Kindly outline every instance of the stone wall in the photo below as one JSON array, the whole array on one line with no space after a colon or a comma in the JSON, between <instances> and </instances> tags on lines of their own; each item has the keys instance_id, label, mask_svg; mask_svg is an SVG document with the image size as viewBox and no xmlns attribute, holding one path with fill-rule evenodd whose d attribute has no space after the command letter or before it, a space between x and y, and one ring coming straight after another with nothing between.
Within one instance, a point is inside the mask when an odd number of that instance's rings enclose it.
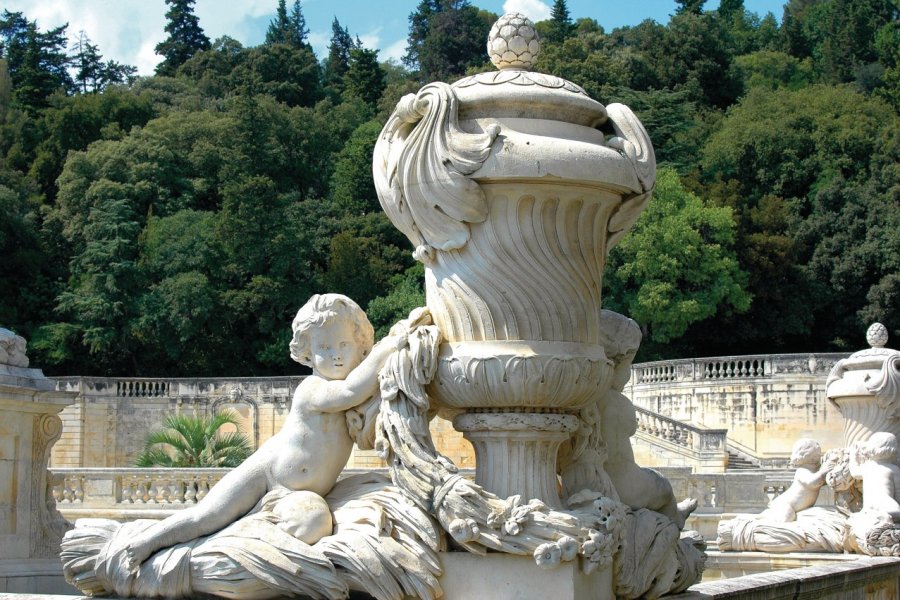
<instances>
[{"instance_id":1,"label":"stone wall","mask_svg":"<svg viewBox=\"0 0 900 600\"><path fill-rule=\"evenodd\" d=\"M162 428L167 415L180 412L209 415L226 408L238 412L241 429L256 448L279 431L289 411L293 392L303 377L260 378L126 379L122 378L69 377L56 379L58 390L77 393L76 402L62 411L63 433L53 448L51 458L51 467L129 467L142 449L148 431ZM433 438L441 450L462 467L474 467L474 453L469 443L445 419L435 418L431 425ZM384 465L374 452L355 449L348 467L377 468Z\"/></svg>"}]
</instances>

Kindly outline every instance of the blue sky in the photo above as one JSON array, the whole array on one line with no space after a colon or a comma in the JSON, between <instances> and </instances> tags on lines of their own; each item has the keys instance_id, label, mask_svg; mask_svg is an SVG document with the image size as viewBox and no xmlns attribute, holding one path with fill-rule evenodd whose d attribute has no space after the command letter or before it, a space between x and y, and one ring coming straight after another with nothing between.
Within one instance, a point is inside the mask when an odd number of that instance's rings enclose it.
<instances>
[{"instance_id":1,"label":"blue sky","mask_svg":"<svg viewBox=\"0 0 900 600\"><path fill-rule=\"evenodd\" d=\"M13 11L21 11L43 29L69 23L68 32L73 39L83 29L106 58L137 66L141 75L150 75L160 58L152 50L165 36L164 30L166 6L164 0L0 0L0 7ZM418 4L418 0L302 0L301 4L310 32L310 40L320 57L326 53L334 16L368 47L379 49L381 59L399 59L405 51L409 15ZM226 34L249 46L262 42L269 21L274 17L277 0L197 0L195 10L201 25L211 40ZM675 10L675 0L567 0L572 18L592 17L608 30L620 26L637 24L648 17L664 24ZM523 12L535 21L547 18L553 0L472 0L474 5L500 14L512 11ZM780 21L784 0L745 0L745 8L762 16L771 10ZM705 9L714 9L718 4L718 0L708 0ZM289 8L294 0L287 0Z\"/></svg>"}]
</instances>

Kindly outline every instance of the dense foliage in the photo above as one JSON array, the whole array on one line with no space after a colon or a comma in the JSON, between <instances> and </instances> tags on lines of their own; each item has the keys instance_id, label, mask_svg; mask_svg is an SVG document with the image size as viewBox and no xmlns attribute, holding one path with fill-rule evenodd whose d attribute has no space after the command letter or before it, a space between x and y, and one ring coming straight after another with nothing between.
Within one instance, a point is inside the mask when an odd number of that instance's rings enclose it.
<instances>
[{"instance_id":1,"label":"dense foliage","mask_svg":"<svg viewBox=\"0 0 900 600\"><path fill-rule=\"evenodd\" d=\"M128 375L264 375L293 369L286 350L292 313L314 292L344 292L363 304L380 330L423 300L421 266L412 261L409 244L383 216L371 181L371 155L380 127L400 97L432 79L450 79L485 68L484 37L496 16L464 0L422 0L411 15L405 66L382 62L334 19L329 53L319 61L312 51L300 2L278 1L263 45L246 48L230 37L209 42L189 0L167 0L166 38L157 49L163 59L154 77L134 78L134 68L106 60L84 31L70 49L65 27L43 31L23 13L0 13L0 323L29 338L32 361L52 373ZM605 305L635 317L646 334L640 359L686 355L859 348L866 324L879 319L900 336L900 28L897 7L889 0L789 0L780 16L748 13L741 0L722 0L716 10L705 10L703 0L674 0L671 20L606 31L596 21L571 14L565 0L555 0L551 18L536 25L545 41L537 69L570 79L604 102L624 102L635 110L653 137L661 167L655 198L636 226L612 252L605 280Z\"/></svg>"}]
</instances>

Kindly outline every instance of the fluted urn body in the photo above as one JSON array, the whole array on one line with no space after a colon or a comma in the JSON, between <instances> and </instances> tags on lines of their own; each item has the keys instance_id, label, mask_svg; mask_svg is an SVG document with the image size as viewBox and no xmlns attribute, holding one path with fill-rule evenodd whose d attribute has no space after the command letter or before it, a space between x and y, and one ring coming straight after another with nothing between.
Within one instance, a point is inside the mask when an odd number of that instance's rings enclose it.
<instances>
[{"instance_id":1,"label":"fluted urn body","mask_svg":"<svg viewBox=\"0 0 900 600\"><path fill-rule=\"evenodd\" d=\"M476 447L476 481L498 495L520 494L558 505L555 459L558 448L579 425L575 413L608 387L612 369L602 346L600 319L602 277L609 248L630 228L649 199L655 177L655 160L649 138L634 114L624 105L603 106L567 80L527 70L537 51L536 35L526 18L513 14L504 16L495 26L487 46L499 71L467 77L451 85L435 82L401 100L376 144L373 171L381 203L392 222L412 240L416 257L426 265L426 302L444 338L431 397L442 407L462 411L453 422Z\"/></svg>"}]
</instances>

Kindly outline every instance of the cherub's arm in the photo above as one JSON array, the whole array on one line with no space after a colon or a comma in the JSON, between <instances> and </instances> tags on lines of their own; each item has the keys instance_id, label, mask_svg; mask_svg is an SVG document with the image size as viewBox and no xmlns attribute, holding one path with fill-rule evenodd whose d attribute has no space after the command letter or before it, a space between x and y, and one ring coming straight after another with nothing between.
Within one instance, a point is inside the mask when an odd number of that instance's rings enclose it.
<instances>
[{"instance_id":1,"label":"cherub's arm","mask_svg":"<svg viewBox=\"0 0 900 600\"><path fill-rule=\"evenodd\" d=\"M863 470L862 465L866 459L861 455L864 451L864 446L859 442L854 442L849 449L849 460L848 469L851 476L857 479L863 479Z\"/></svg>"},{"instance_id":2,"label":"cherub's arm","mask_svg":"<svg viewBox=\"0 0 900 600\"><path fill-rule=\"evenodd\" d=\"M818 471L814 471L801 468L798 468L795 474L795 480L807 487L822 487L825 483L825 478L827 474L831 469L831 465L827 464L823 464Z\"/></svg>"},{"instance_id":3,"label":"cherub's arm","mask_svg":"<svg viewBox=\"0 0 900 600\"><path fill-rule=\"evenodd\" d=\"M375 395L378 390L378 374L391 352L401 347L405 340L405 336L390 336L383 339L373 347L368 356L342 380L333 380L321 382L305 403L309 408L321 412L341 412L359 405Z\"/></svg>"}]
</instances>

